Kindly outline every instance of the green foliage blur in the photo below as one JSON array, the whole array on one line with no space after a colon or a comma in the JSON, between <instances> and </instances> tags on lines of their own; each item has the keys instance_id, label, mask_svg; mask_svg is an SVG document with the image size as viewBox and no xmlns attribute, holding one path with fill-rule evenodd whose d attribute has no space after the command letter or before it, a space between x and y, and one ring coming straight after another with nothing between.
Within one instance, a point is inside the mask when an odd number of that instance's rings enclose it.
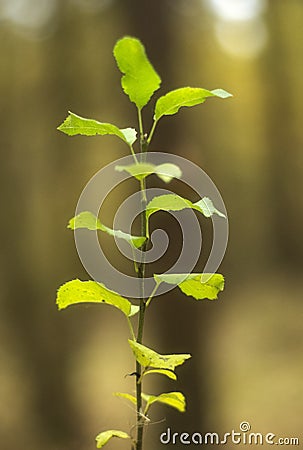
<instances>
[{"instance_id":1,"label":"green foliage blur","mask_svg":"<svg viewBox=\"0 0 303 450\"><path fill-rule=\"evenodd\" d=\"M154 1L142 0L3 0L0 5L1 66L0 70L1 160L1 206L0 379L0 428L1 448L15 450L21 445L32 450L75 450L96 448L93 437L101 429L116 427L128 430L133 423L134 411L121 399L111 396L112 390L131 391L134 381L125 375L133 371L131 354L125 338L127 329L122 317L106 307L76 307L58 313L55 303L56 288L69 278L88 279L76 252L71 231L66 228L83 187L96 171L113 160L125 155L125 145L110 137L66 137L56 130L69 110L101 121L110 121L122 128L136 126L136 112L120 88L120 78L112 53L113 44L123 35L133 35L141 39L155 68L164 81L159 94L187 85L214 89L221 86L234 95L229 101L183 110L170 120L164 117L156 132L152 149L176 153L197 163L212 177L223 196L229 216L230 230L229 246L220 271L225 274L227 283L219 301L200 304L180 295L177 290L152 302L145 340L163 354L190 352L193 356L176 385L187 397L187 412L182 415L160 406L147 435L147 449L158 448L159 436L168 426L179 432L208 431L229 432L245 420L250 422L253 432L272 432L279 436L300 436L303 411L301 379L303 368L302 294L303 216L302 182L303 176L303 59L303 5L300 0L244 1L247 7L242 9L231 0ZM107 213L106 225L111 226L114 212L125 192L125 187L114 191ZM124 268L118 253L112 247L111 237L102 232L102 244L117 267ZM158 224L178 236L178 225L164 215ZM207 258L211 226L202 220L206 249L200 263ZM177 237L167 258L174 260L178 250ZM166 390L170 382L164 378L158 386L159 393ZM125 448L125 442L115 442L115 449ZM148 113L144 118L147 125L153 122ZM182 195L191 199L191 192L184 190ZM118 354L116 366L112 353ZM150 376L154 388L156 379Z\"/></svg>"}]
</instances>

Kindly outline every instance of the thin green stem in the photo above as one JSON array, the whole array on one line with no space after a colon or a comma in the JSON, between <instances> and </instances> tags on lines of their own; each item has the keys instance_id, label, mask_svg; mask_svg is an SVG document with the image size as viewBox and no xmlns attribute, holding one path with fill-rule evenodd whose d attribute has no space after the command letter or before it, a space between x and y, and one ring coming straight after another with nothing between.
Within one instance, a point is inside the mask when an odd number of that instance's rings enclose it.
<instances>
[{"instance_id":1,"label":"thin green stem","mask_svg":"<svg viewBox=\"0 0 303 450\"><path fill-rule=\"evenodd\" d=\"M143 123L141 111L138 107L138 119L139 127L140 137L142 141L144 134L143 127Z\"/></svg>"},{"instance_id":2,"label":"thin green stem","mask_svg":"<svg viewBox=\"0 0 303 450\"><path fill-rule=\"evenodd\" d=\"M157 282L156 285L153 290L150 296L146 302L146 307L148 307L156 292L160 284L160 282Z\"/></svg>"},{"instance_id":3,"label":"thin green stem","mask_svg":"<svg viewBox=\"0 0 303 450\"><path fill-rule=\"evenodd\" d=\"M138 277L140 280L140 303L138 327L137 336L137 342L142 344L143 335L145 312L146 307L145 298L144 282L145 274L145 254L147 243L147 239L141 247L141 260L138 266ZM136 365L137 380L136 387L137 411L137 433L136 450L142 450L143 441L144 423L144 418L142 414L142 398L141 396L142 392L141 373L142 369L140 364L137 360ZM146 187L145 179L140 183L141 189L141 195L142 209L140 221L141 221L141 236L146 236L146 219L145 215L146 199L146 195L145 191Z\"/></svg>"},{"instance_id":4,"label":"thin green stem","mask_svg":"<svg viewBox=\"0 0 303 450\"><path fill-rule=\"evenodd\" d=\"M151 130L147 139L147 144L150 144L152 138L158 122L157 120L154 120Z\"/></svg>"},{"instance_id":5,"label":"thin green stem","mask_svg":"<svg viewBox=\"0 0 303 450\"><path fill-rule=\"evenodd\" d=\"M147 202L146 191L144 179L141 179L140 182L140 187L142 198L146 204Z\"/></svg>"},{"instance_id":6,"label":"thin green stem","mask_svg":"<svg viewBox=\"0 0 303 450\"><path fill-rule=\"evenodd\" d=\"M143 335L145 312L146 308L144 278L145 280L145 255L148 240L146 239L140 249L141 251L141 259L138 265L138 270L137 275L140 281L140 304L137 335L137 342L142 344ZM136 425L137 431L136 450L142 450L143 444L143 438L145 421L142 412L142 381L141 377L142 369L140 363L136 360L136 372L137 376L136 385L137 415L137 423ZM142 207L140 217L140 236L146 236L147 228L146 214L145 213L147 203L146 190L146 181L145 178L140 181L141 201L141 205ZM143 125L141 111L142 110L138 109L138 116L140 135L140 149L141 155L148 151L148 144L144 135Z\"/></svg>"},{"instance_id":7,"label":"thin green stem","mask_svg":"<svg viewBox=\"0 0 303 450\"><path fill-rule=\"evenodd\" d=\"M129 145L132 155L136 164L138 164L138 160L136 154L132 145Z\"/></svg>"},{"instance_id":8,"label":"thin green stem","mask_svg":"<svg viewBox=\"0 0 303 450\"><path fill-rule=\"evenodd\" d=\"M136 339L134 331L130 318L127 315L127 320L130 331L131 336L133 340L137 340Z\"/></svg>"},{"instance_id":9,"label":"thin green stem","mask_svg":"<svg viewBox=\"0 0 303 450\"><path fill-rule=\"evenodd\" d=\"M133 246L131 246L133 261L134 265L134 269L137 275L138 271L138 266L136 260L136 256Z\"/></svg>"}]
</instances>

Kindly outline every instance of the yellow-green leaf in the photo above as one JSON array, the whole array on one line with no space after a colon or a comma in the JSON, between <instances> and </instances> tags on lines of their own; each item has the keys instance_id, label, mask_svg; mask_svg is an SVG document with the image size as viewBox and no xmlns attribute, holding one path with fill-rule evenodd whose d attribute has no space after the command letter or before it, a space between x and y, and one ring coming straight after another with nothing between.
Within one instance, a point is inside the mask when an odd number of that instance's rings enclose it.
<instances>
[{"instance_id":1,"label":"yellow-green leaf","mask_svg":"<svg viewBox=\"0 0 303 450\"><path fill-rule=\"evenodd\" d=\"M166 376L171 379L176 380L177 378L176 374L172 371L167 369L150 369L143 372L143 376L150 374L161 374Z\"/></svg>"},{"instance_id":2,"label":"yellow-green leaf","mask_svg":"<svg viewBox=\"0 0 303 450\"><path fill-rule=\"evenodd\" d=\"M180 178L182 175L181 169L177 165L170 163L164 163L159 165L155 165L150 163L144 163L140 162L140 163L133 164L125 166L116 166L115 169L120 172L125 171L140 181L141 180L152 174L155 174L166 183L170 182L174 178Z\"/></svg>"},{"instance_id":3,"label":"yellow-green leaf","mask_svg":"<svg viewBox=\"0 0 303 450\"><path fill-rule=\"evenodd\" d=\"M73 229L73 230L83 228L91 230L100 230L107 233L108 235L125 240L134 248L139 248L142 246L146 239L145 237L131 235L120 230L114 230L104 225L100 221L95 215L87 211L85 211L80 213L69 221L68 228Z\"/></svg>"},{"instance_id":4,"label":"yellow-green leaf","mask_svg":"<svg viewBox=\"0 0 303 450\"><path fill-rule=\"evenodd\" d=\"M80 116L69 111L69 114L65 120L57 129L70 136L79 135L91 136L100 135L114 135L118 137L122 140L129 145L132 145L136 140L137 133L136 130L131 128L121 129L114 125L109 123L104 123L91 119L84 118Z\"/></svg>"},{"instance_id":5,"label":"yellow-green leaf","mask_svg":"<svg viewBox=\"0 0 303 450\"><path fill-rule=\"evenodd\" d=\"M214 213L222 217L226 217L223 213L217 210L210 199L206 197L195 203L176 194L165 194L163 195L154 197L146 206L147 233L149 236L149 232L148 221L150 216L156 212L161 211L180 211L188 208L199 211L206 217L211 217Z\"/></svg>"},{"instance_id":6,"label":"yellow-green leaf","mask_svg":"<svg viewBox=\"0 0 303 450\"><path fill-rule=\"evenodd\" d=\"M158 396L155 396L146 394L142 394L142 397L147 403L145 410L145 414L149 408L153 403L158 402L165 404L174 408L181 412L184 412L186 407L186 403L184 395L180 392L171 392L167 393L164 393Z\"/></svg>"},{"instance_id":7,"label":"yellow-green leaf","mask_svg":"<svg viewBox=\"0 0 303 450\"><path fill-rule=\"evenodd\" d=\"M160 274L162 275L155 274L154 277L156 282L159 283L164 282L169 284L178 285L178 286L182 292L189 296L191 296L198 300L205 299L213 300L218 298L218 293L224 289L224 279L223 275L219 274L214 274L204 273L202 274L193 273L189 274Z\"/></svg>"},{"instance_id":8,"label":"yellow-green leaf","mask_svg":"<svg viewBox=\"0 0 303 450\"><path fill-rule=\"evenodd\" d=\"M63 309L71 305L82 303L105 303L114 306L123 312L126 316L130 316L132 308L131 307L131 302L117 293L106 288L103 284L92 281L80 281L79 279L75 279L64 284L58 290L56 303L57 303L59 310Z\"/></svg>"},{"instance_id":9,"label":"yellow-green leaf","mask_svg":"<svg viewBox=\"0 0 303 450\"><path fill-rule=\"evenodd\" d=\"M183 364L187 359L191 358L191 354L176 354L162 355L147 347L132 340L128 340L129 344L132 349L137 361L144 367L150 367L158 369L168 369L174 371L175 367Z\"/></svg>"},{"instance_id":10,"label":"yellow-green leaf","mask_svg":"<svg viewBox=\"0 0 303 450\"><path fill-rule=\"evenodd\" d=\"M155 91L159 89L161 82L161 80L159 76L148 59L143 45L138 39L126 36L117 42L114 48L114 56L118 66L123 75L121 81L122 87L124 91L129 97L132 102L136 104L137 108L141 110L148 102Z\"/></svg>"},{"instance_id":11,"label":"yellow-green leaf","mask_svg":"<svg viewBox=\"0 0 303 450\"><path fill-rule=\"evenodd\" d=\"M136 398L132 395L127 393L116 392L112 395L116 395L115 396L129 400L131 402L136 405L137 403L137 402Z\"/></svg>"},{"instance_id":12,"label":"yellow-green leaf","mask_svg":"<svg viewBox=\"0 0 303 450\"><path fill-rule=\"evenodd\" d=\"M97 448L102 448L111 438L115 437L125 439L130 439L130 437L127 433L117 430L108 430L98 434L96 437L96 444Z\"/></svg>"},{"instance_id":13,"label":"yellow-green leaf","mask_svg":"<svg viewBox=\"0 0 303 450\"><path fill-rule=\"evenodd\" d=\"M201 104L205 102L208 97L215 97L226 98L231 97L231 94L221 89L216 89L211 91L200 88L184 87L172 91L161 97L156 102L154 118L157 121L165 115L171 115L177 113L181 107L189 107Z\"/></svg>"}]
</instances>

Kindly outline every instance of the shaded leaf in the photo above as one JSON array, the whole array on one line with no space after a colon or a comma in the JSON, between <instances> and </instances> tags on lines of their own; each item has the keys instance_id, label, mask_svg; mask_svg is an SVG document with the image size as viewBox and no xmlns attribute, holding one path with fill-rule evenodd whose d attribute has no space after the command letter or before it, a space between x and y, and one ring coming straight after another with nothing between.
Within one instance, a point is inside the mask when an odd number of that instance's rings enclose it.
<instances>
[{"instance_id":1,"label":"shaded leaf","mask_svg":"<svg viewBox=\"0 0 303 450\"><path fill-rule=\"evenodd\" d=\"M126 143L127 143L131 146L136 142L137 138L137 131L133 128L126 128L124 129L120 129L120 130L124 136Z\"/></svg>"},{"instance_id":2,"label":"shaded leaf","mask_svg":"<svg viewBox=\"0 0 303 450\"><path fill-rule=\"evenodd\" d=\"M200 208L201 212L203 213L205 217L210 217L214 214L216 214L220 216L221 217L226 218L225 214L224 214L214 207L214 206L211 200L207 197L203 197L201 200L193 204L197 207Z\"/></svg>"},{"instance_id":3,"label":"shaded leaf","mask_svg":"<svg viewBox=\"0 0 303 450\"><path fill-rule=\"evenodd\" d=\"M171 379L176 380L177 378L176 374L173 371L165 369L151 369L144 371L143 376L150 374L161 374L166 376Z\"/></svg>"},{"instance_id":4,"label":"shaded leaf","mask_svg":"<svg viewBox=\"0 0 303 450\"><path fill-rule=\"evenodd\" d=\"M97 448L102 448L111 438L116 437L126 439L130 439L130 437L127 433L117 430L108 430L100 433L96 436L96 440L97 444L96 443Z\"/></svg>"},{"instance_id":5,"label":"shaded leaf","mask_svg":"<svg viewBox=\"0 0 303 450\"><path fill-rule=\"evenodd\" d=\"M184 395L180 392L171 392L167 393L164 393L158 396L155 396L146 394L142 394L142 397L147 403L145 410L145 414L149 408L153 403L158 402L165 404L174 408L181 412L184 412L186 407L186 403Z\"/></svg>"},{"instance_id":6,"label":"shaded leaf","mask_svg":"<svg viewBox=\"0 0 303 450\"><path fill-rule=\"evenodd\" d=\"M114 135L118 137L128 144L128 145L132 145L136 140L137 133L135 129L129 128L124 129L120 129L116 126L112 124L106 123L102 123L95 120L91 119L84 118L73 113L69 111L69 115L61 125L57 129L70 136L79 135L91 136L98 135Z\"/></svg>"},{"instance_id":7,"label":"shaded leaf","mask_svg":"<svg viewBox=\"0 0 303 450\"><path fill-rule=\"evenodd\" d=\"M159 98L156 103L154 119L157 121L165 115L171 115L177 113L181 107L189 107L201 104L205 102L208 97L215 97L226 98L232 95L221 89L216 89L212 91L200 88L185 87L174 90Z\"/></svg>"},{"instance_id":8,"label":"shaded leaf","mask_svg":"<svg viewBox=\"0 0 303 450\"><path fill-rule=\"evenodd\" d=\"M190 274L170 274L154 275L155 280L157 283L164 282L178 286L182 292L189 296L191 296L198 300L205 299L213 300L218 298L218 293L224 289L224 279L223 275L219 274L209 274L205 273L201 274L192 273Z\"/></svg>"},{"instance_id":9,"label":"shaded leaf","mask_svg":"<svg viewBox=\"0 0 303 450\"><path fill-rule=\"evenodd\" d=\"M162 180L167 183L171 181L174 178L180 178L182 175L181 169L177 165L170 163L165 163L160 165L156 165L149 163L138 163L125 166L116 166L115 169L120 172L125 171L140 181L150 175L155 173Z\"/></svg>"},{"instance_id":10,"label":"shaded leaf","mask_svg":"<svg viewBox=\"0 0 303 450\"><path fill-rule=\"evenodd\" d=\"M131 317L135 315L139 312L140 308L138 305L135 305L131 304L131 310L129 315L127 316Z\"/></svg>"},{"instance_id":11,"label":"shaded leaf","mask_svg":"<svg viewBox=\"0 0 303 450\"><path fill-rule=\"evenodd\" d=\"M115 170L119 172L125 171L135 178L140 181L141 180L145 178L149 175L155 172L155 165L148 163L136 163L138 164L133 164L125 166L121 166L119 165L115 166Z\"/></svg>"},{"instance_id":12,"label":"shaded leaf","mask_svg":"<svg viewBox=\"0 0 303 450\"><path fill-rule=\"evenodd\" d=\"M82 281L78 279L75 279L64 284L60 287L57 293L57 298L56 302L59 310L60 310L72 305L82 303L105 303L114 306L123 312L126 316L130 316L132 310L130 301L121 296L117 293L106 288L103 284L92 281Z\"/></svg>"},{"instance_id":13,"label":"shaded leaf","mask_svg":"<svg viewBox=\"0 0 303 450\"><path fill-rule=\"evenodd\" d=\"M146 209L146 215L147 223L150 216L154 213L158 211L180 211L188 208L196 210L202 213L205 217L209 217L215 214L219 215L221 217L225 217L225 215L216 209L209 198L205 197L199 201L195 203L193 203L189 200L175 194L167 194L155 197L147 204ZM148 226L147 231L148 233Z\"/></svg>"},{"instance_id":14,"label":"shaded leaf","mask_svg":"<svg viewBox=\"0 0 303 450\"><path fill-rule=\"evenodd\" d=\"M141 42L137 39L132 37L124 37L117 42L114 48L114 54L118 67L123 74L121 81L122 87L124 91L129 97L132 102L135 103L138 109L142 109L148 102L155 91L159 89L161 83L161 79L151 64L146 55L145 49Z\"/></svg>"},{"instance_id":15,"label":"shaded leaf","mask_svg":"<svg viewBox=\"0 0 303 450\"><path fill-rule=\"evenodd\" d=\"M115 396L129 400L131 402L136 405L137 404L137 400L136 399L133 395L126 393L115 392L113 395L115 395Z\"/></svg>"},{"instance_id":16,"label":"shaded leaf","mask_svg":"<svg viewBox=\"0 0 303 450\"><path fill-rule=\"evenodd\" d=\"M171 179L175 178L179 179L182 175L182 172L180 168L176 165L172 163L163 163L163 164L156 166L156 170L155 172L159 178L160 178L165 182L167 183L171 181Z\"/></svg>"},{"instance_id":17,"label":"shaded leaf","mask_svg":"<svg viewBox=\"0 0 303 450\"><path fill-rule=\"evenodd\" d=\"M162 355L147 347L132 340L128 340L129 343L137 360L142 366L147 367L151 367L159 369L167 369L174 370L178 366L183 364L187 359L191 358L191 354L180 354Z\"/></svg>"},{"instance_id":18,"label":"shaded leaf","mask_svg":"<svg viewBox=\"0 0 303 450\"><path fill-rule=\"evenodd\" d=\"M90 212L86 211L80 213L69 221L68 228L73 229L73 230L83 228L91 230L100 230L116 238L120 238L127 241L131 245L135 248L139 248L142 246L146 239L145 237L133 236L129 234L119 230L114 230L108 227L101 223L99 219L93 214Z\"/></svg>"}]
</instances>

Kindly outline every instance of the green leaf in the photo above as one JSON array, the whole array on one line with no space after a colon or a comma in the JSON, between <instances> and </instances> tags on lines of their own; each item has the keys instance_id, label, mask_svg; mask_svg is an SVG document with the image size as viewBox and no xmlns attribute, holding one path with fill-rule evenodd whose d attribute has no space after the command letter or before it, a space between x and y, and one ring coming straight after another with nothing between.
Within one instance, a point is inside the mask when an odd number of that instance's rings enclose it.
<instances>
[{"instance_id":1,"label":"green leaf","mask_svg":"<svg viewBox=\"0 0 303 450\"><path fill-rule=\"evenodd\" d=\"M132 349L137 361L144 367L151 367L159 369L168 369L174 371L175 367L183 364L187 359L191 358L191 354L182 354L162 355L147 347L132 340L128 340L129 344Z\"/></svg>"},{"instance_id":2,"label":"green leaf","mask_svg":"<svg viewBox=\"0 0 303 450\"><path fill-rule=\"evenodd\" d=\"M129 315L127 316L130 317L131 317L135 315L139 312L140 308L138 305L135 305L131 304L131 310Z\"/></svg>"},{"instance_id":3,"label":"green leaf","mask_svg":"<svg viewBox=\"0 0 303 450\"><path fill-rule=\"evenodd\" d=\"M132 102L136 104L137 108L140 110L146 105L155 91L159 89L161 83L161 79L151 64L146 55L145 48L139 40L135 38L127 36L119 40L114 47L114 54L118 67L123 74L121 81L122 87L124 91L129 97Z\"/></svg>"},{"instance_id":4,"label":"green leaf","mask_svg":"<svg viewBox=\"0 0 303 450\"><path fill-rule=\"evenodd\" d=\"M136 399L133 395L126 393L125 393L116 392L112 394L118 397L123 398L124 398L128 400L134 404L136 405L137 404L137 400Z\"/></svg>"},{"instance_id":5,"label":"green leaf","mask_svg":"<svg viewBox=\"0 0 303 450\"><path fill-rule=\"evenodd\" d=\"M116 437L124 439L130 439L130 437L127 433L117 430L108 430L103 432L102 432L96 436L96 440L97 444L96 443L97 448L102 448L111 438Z\"/></svg>"},{"instance_id":6,"label":"green leaf","mask_svg":"<svg viewBox=\"0 0 303 450\"><path fill-rule=\"evenodd\" d=\"M120 129L116 126L112 124L106 123L102 123L95 120L81 117L69 111L69 115L61 125L57 129L70 136L78 135L78 134L87 136L102 135L114 135L118 137L128 144L128 145L132 145L136 140L137 133L135 129L129 128L124 129Z\"/></svg>"},{"instance_id":7,"label":"green leaf","mask_svg":"<svg viewBox=\"0 0 303 450\"><path fill-rule=\"evenodd\" d=\"M146 219L148 224L149 217L154 213L158 211L180 211L184 209L189 208L196 210L202 213L205 217L209 217L215 214L219 215L221 217L225 217L225 215L216 209L209 198L205 197L198 202L194 203L175 194L166 194L159 196L155 197L147 204L146 209ZM149 231L147 226L147 235L149 235Z\"/></svg>"},{"instance_id":8,"label":"green leaf","mask_svg":"<svg viewBox=\"0 0 303 450\"><path fill-rule=\"evenodd\" d=\"M180 108L185 106L189 107L201 104L205 102L208 97L214 97L226 98L232 95L221 89L217 89L210 91L205 89L199 88L184 87L174 90L159 98L156 103L155 110L154 120L157 121L165 115L172 115L178 112Z\"/></svg>"},{"instance_id":9,"label":"green leaf","mask_svg":"<svg viewBox=\"0 0 303 450\"><path fill-rule=\"evenodd\" d=\"M196 206L196 209L199 208L205 217L210 217L214 214L216 214L220 216L221 217L226 218L225 214L224 214L214 207L214 206L211 200L207 197L203 197L201 200L193 204Z\"/></svg>"},{"instance_id":10,"label":"green leaf","mask_svg":"<svg viewBox=\"0 0 303 450\"><path fill-rule=\"evenodd\" d=\"M143 372L143 376L150 374L161 374L166 376L171 379L176 380L177 378L176 374L172 371L167 369L151 369Z\"/></svg>"},{"instance_id":11,"label":"green leaf","mask_svg":"<svg viewBox=\"0 0 303 450\"><path fill-rule=\"evenodd\" d=\"M182 175L182 172L180 168L176 165L172 163L163 163L163 164L156 166L156 170L155 172L159 178L160 178L165 182L167 183L171 181L171 179L175 178L179 179Z\"/></svg>"},{"instance_id":12,"label":"green leaf","mask_svg":"<svg viewBox=\"0 0 303 450\"><path fill-rule=\"evenodd\" d=\"M180 178L182 175L181 169L177 165L170 163L165 163L160 165L156 165L149 163L138 163L125 166L116 166L115 169L120 172L124 171L128 172L131 176L135 177L139 181L154 173L161 179L166 183L170 182L174 178Z\"/></svg>"},{"instance_id":13,"label":"green leaf","mask_svg":"<svg viewBox=\"0 0 303 450\"><path fill-rule=\"evenodd\" d=\"M68 228L73 230L83 228L91 230L100 230L116 238L120 238L127 241L129 244L135 248L139 248L142 246L146 239L145 237L131 235L119 230L114 230L108 227L101 223L99 219L93 214L90 212L86 211L81 213L69 220Z\"/></svg>"},{"instance_id":14,"label":"green leaf","mask_svg":"<svg viewBox=\"0 0 303 450\"><path fill-rule=\"evenodd\" d=\"M130 146L131 146L136 142L137 138L137 131L133 128L127 128L123 129L120 129L124 137L126 143Z\"/></svg>"},{"instance_id":15,"label":"green leaf","mask_svg":"<svg viewBox=\"0 0 303 450\"><path fill-rule=\"evenodd\" d=\"M72 230L84 228L84 229L93 230L102 230L103 226L99 219L93 214L89 211L85 211L80 213L76 216L69 220L68 226L67 227Z\"/></svg>"},{"instance_id":16,"label":"green leaf","mask_svg":"<svg viewBox=\"0 0 303 450\"><path fill-rule=\"evenodd\" d=\"M189 274L168 274L154 275L155 280L157 283L164 282L171 284L178 285L178 286L182 292L189 296L191 296L198 300L205 299L213 300L218 298L218 293L224 289L224 279L223 275L219 274L210 274L206 273L200 274L193 273Z\"/></svg>"},{"instance_id":17,"label":"green leaf","mask_svg":"<svg viewBox=\"0 0 303 450\"><path fill-rule=\"evenodd\" d=\"M103 284L92 281L80 281L79 279L75 279L64 284L58 290L56 302L59 310L63 309L69 306L80 303L105 303L113 306L117 308L127 316L132 314L131 302L117 293L106 288Z\"/></svg>"},{"instance_id":18,"label":"green leaf","mask_svg":"<svg viewBox=\"0 0 303 450\"><path fill-rule=\"evenodd\" d=\"M164 393L158 396L155 396L142 393L142 397L147 403L145 410L145 414L149 408L153 403L158 402L165 404L174 408L181 412L184 412L186 407L186 403L184 395L180 392L170 392L168 393Z\"/></svg>"},{"instance_id":19,"label":"green leaf","mask_svg":"<svg viewBox=\"0 0 303 450\"><path fill-rule=\"evenodd\" d=\"M119 172L125 171L135 178L140 181L141 180L145 178L149 175L155 172L155 165L147 163L136 163L138 164L133 164L125 166L121 166L119 165L115 166L115 170Z\"/></svg>"}]
</instances>

